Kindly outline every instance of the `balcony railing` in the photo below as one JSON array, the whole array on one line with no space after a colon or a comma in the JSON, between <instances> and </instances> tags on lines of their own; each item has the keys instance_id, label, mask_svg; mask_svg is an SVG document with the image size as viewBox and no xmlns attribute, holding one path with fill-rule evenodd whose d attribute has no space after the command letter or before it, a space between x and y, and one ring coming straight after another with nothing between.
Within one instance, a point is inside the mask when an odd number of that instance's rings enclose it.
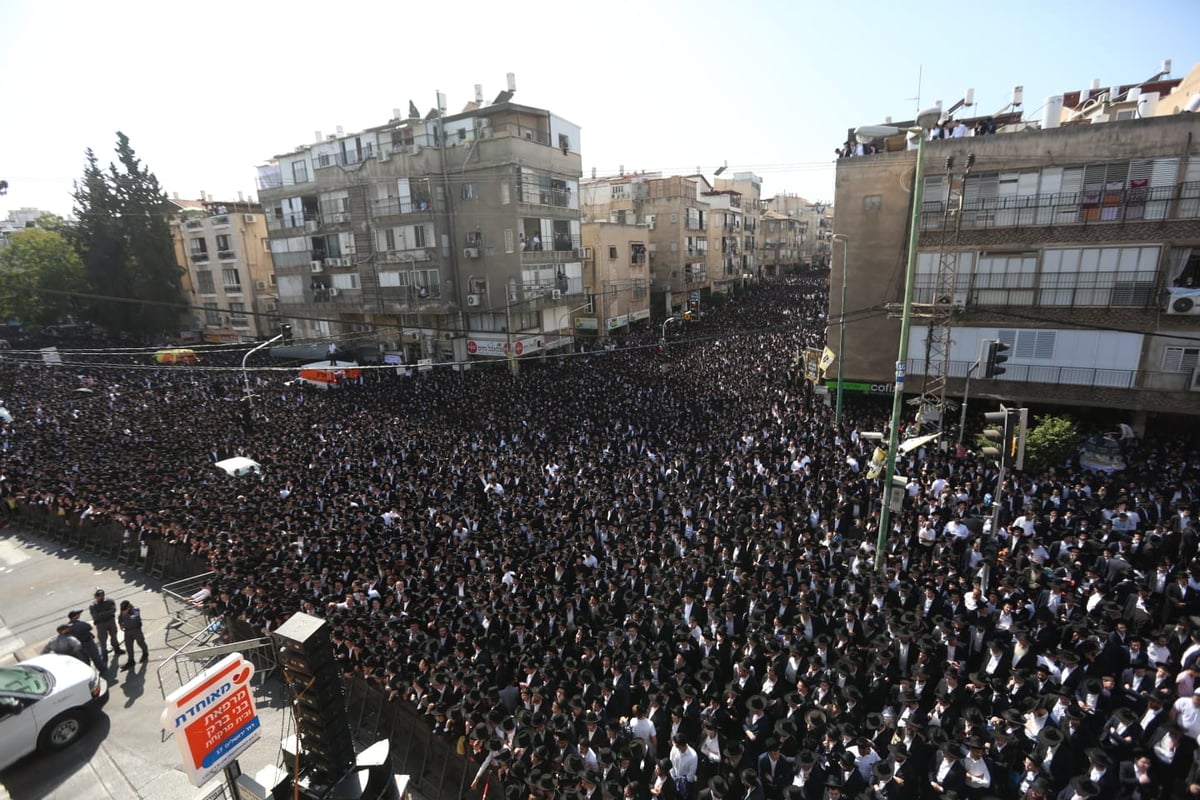
<instances>
[{"instance_id":1,"label":"balcony railing","mask_svg":"<svg viewBox=\"0 0 1200 800\"><path fill-rule=\"evenodd\" d=\"M209 260L209 254L206 252L189 252L189 257L192 262L197 264L202 263L207 263Z\"/></svg>"},{"instance_id":2,"label":"balcony railing","mask_svg":"<svg viewBox=\"0 0 1200 800\"><path fill-rule=\"evenodd\" d=\"M983 198L963 203L959 216L962 229L980 229L1059 225L1085 225L1103 223L1149 221L1172 219L1194 219L1200 217L1200 182L1191 182L1172 186L1115 190L1092 190ZM954 226L954 216L947 217L945 203L941 201L927 201L922 204L922 230L940 230L949 218Z\"/></svg>"},{"instance_id":3,"label":"balcony railing","mask_svg":"<svg viewBox=\"0 0 1200 800\"><path fill-rule=\"evenodd\" d=\"M223 261L236 260L236 253L231 250L219 250L218 253L218 259Z\"/></svg>"},{"instance_id":4,"label":"balcony railing","mask_svg":"<svg viewBox=\"0 0 1200 800\"><path fill-rule=\"evenodd\" d=\"M342 153L342 152L317 154L314 158L314 167L319 169L334 166L350 166L358 164L375 156L374 144L367 143L359 151Z\"/></svg>"},{"instance_id":5,"label":"balcony railing","mask_svg":"<svg viewBox=\"0 0 1200 800\"><path fill-rule=\"evenodd\" d=\"M560 208L569 208L571 203L571 193L569 189L545 189L531 190L524 188L518 183L515 192L518 202L525 205L546 206Z\"/></svg>"},{"instance_id":6,"label":"balcony railing","mask_svg":"<svg viewBox=\"0 0 1200 800\"><path fill-rule=\"evenodd\" d=\"M1191 372L1174 373L1152 370L1109 369L1096 367L1072 367L1049 365L1033 365L1015 364L1010 360L1005 366L1005 375L998 380L1005 382L1015 382L1162 391L1187 391ZM964 378L975 362L964 360L951 360L946 377ZM909 375L923 375L925 368L924 359L908 359L907 369Z\"/></svg>"},{"instance_id":7,"label":"balcony railing","mask_svg":"<svg viewBox=\"0 0 1200 800\"><path fill-rule=\"evenodd\" d=\"M1112 271L1024 274L987 273L959 277L961 282L955 292L954 303L967 305L1070 308L1075 307L1121 307L1132 308L1147 307L1157 303L1158 298L1154 291L1155 277L1151 275ZM914 289L914 303L934 303L935 276L923 273L917 279Z\"/></svg>"},{"instance_id":8,"label":"balcony railing","mask_svg":"<svg viewBox=\"0 0 1200 800\"><path fill-rule=\"evenodd\" d=\"M373 215L377 218L387 216L394 216L413 213L427 213L433 210L432 205L428 197L419 197L415 196L409 201L401 201L397 199L382 201L376 201L372 206Z\"/></svg>"},{"instance_id":9,"label":"balcony railing","mask_svg":"<svg viewBox=\"0 0 1200 800\"><path fill-rule=\"evenodd\" d=\"M211 219L214 226L228 226L230 223L230 217L225 214L212 216Z\"/></svg>"},{"instance_id":10,"label":"balcony railing","mask_svg":"<svg viewBox=\"0 0 1200 800\"><path fill-rule=\"evenodd\" d=\"M581 259L583 257L581 237L568 234L555 234L551 241L534 244L532 238L525 240L521 254L522 261L528 263L556 263Z\"/></svg>"}]
</instances>

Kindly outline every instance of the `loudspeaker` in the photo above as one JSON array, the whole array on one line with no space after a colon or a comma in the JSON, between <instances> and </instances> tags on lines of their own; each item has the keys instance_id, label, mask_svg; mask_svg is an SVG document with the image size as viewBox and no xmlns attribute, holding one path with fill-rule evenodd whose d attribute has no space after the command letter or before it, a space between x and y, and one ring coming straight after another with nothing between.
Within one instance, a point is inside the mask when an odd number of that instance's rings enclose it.
<instances>
[{"instance_id":1,"label":"loudspeaker","mask_svg":"<svg viewBox=\"0 0 1200 800\"><path fill-rule=\"evenodd\" d=\"M331 782L354 767L355 755L351 730L345 704L345 695L329 635L329 626L324 620L298 612L271 634L279 648L279 663L283 669L284 681L291 695L301 749L300 759L304 770Z\"/></svg>"}]
</instances>

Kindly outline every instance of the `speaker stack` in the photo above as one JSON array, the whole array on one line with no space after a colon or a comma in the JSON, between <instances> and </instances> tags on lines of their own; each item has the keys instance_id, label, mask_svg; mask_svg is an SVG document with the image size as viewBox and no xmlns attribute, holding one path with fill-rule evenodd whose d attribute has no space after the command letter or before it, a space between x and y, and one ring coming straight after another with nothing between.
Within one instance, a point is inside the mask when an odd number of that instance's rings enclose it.
<instances>
[{"instance_id":1,"label":"speaker stack","mask_svg":"<svg viewBox=\"0 0 1200 800\"><path fill-rule=\"evenodd\" d=\"M322 619L298 612L271 634L279 649L279 663L292 700L295 715L300 764L304 783L314 786L332 786L355 767L356 758L344 691L331 643L329 625Z\"/></svg>"}]
</instances>

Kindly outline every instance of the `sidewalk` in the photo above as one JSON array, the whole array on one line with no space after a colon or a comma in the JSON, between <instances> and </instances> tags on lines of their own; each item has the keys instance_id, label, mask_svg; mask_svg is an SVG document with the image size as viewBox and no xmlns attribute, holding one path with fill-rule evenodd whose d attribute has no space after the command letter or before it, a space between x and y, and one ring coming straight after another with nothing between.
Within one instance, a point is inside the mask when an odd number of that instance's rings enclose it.
<instances>
[{"instance_id":1,"label":"sidewalk","mask_svg":"<svg viewBox=\"0 0 1200 800\"><path fill-rule=\"evenodd\" d=\"M6 528L0 538L0 632L0 663L10 664L38 653L71 609L86 609L96 587L104 588L113 601L131 600L142 612L152 660L130 671L119 671L115 656L106 674L111 698L84 738L57 756L31 755L0 774L0 800L54 800L200 800L217 792L224 781L219 774L200 788L191 786L181 768L181 757L176 742L162 733L159 719L164 707L159 670L170 692L175 671L162 667L173 651L166 643L168 615L159 590L160 584L141 573L94 555L81 554L40 535ZM263 731L261 738L237 759L243 772L251 776L279 761L279 742L286 729L288 705L275 693L257 691L256 701Z\"/></svg>"}]
</instances>

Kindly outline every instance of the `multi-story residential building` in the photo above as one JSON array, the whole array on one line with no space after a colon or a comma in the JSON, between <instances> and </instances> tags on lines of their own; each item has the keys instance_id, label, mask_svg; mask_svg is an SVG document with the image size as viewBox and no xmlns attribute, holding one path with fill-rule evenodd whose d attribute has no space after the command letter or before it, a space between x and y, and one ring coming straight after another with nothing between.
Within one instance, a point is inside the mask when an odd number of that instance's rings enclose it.
<instances>
[{"instance_id":1,"label":"multi-story residential building","mask_svg":"<svg viewBox=\"0 0 1200 800\"><path fill-rule=\"evenodd\" d=\"M53 213L32 207L21 207L21 208L9 211L7 218L0 221L0 247L8 245L11 234L31 227L36 227L36 222L40 216Z\"/></svg>"},{"instance_id":2,"label":"multi-story residential building","mask_svg":"<svg viewBox=\"0 0 1200 800\"><path fill-rule=\"evenodd\" d=\"M732 189L719 189L704 193L703 198L708 204L708 238L711 245L708 250L707 270L711 280L710 287L713 292L728 293L743 283L743 244L742 237L745 220L743 212L743 199L741 193Z\"/></svg>"},{"instance_id":3,"label":"multi-story residential building","mask_svg":"<svg viewBox=\"0 0 1200 800\"><path fill-rule=\"evenodd\" d=\"M1200 414L1200 292L1200 199L1200 115L1184 113L1150 118L1113 119L1088 125L1086 116L1075 115L1075 124L1059 127L1050 115L1041 131L1026 123L1002 127L997 134L931 141L927 143L914 292L916 315L907 356L907 389L922 392L923 376L942 375L951 398L959 393L986 340L998 339L1011 347L1004 374L990 381L974 373L971 393L1020 402L1129 409L1136 427L1150 412ZM891 392L900 325L882 309L902 299L916 150L900 149L838 161L836 182L837 230L848 237L845 352L839 354L845 379ZM920 315L949 307L952 334L923 322ZM828 319L836 322L844 310L833 292ZM836 352L838 337L835 323L828 343ZM835 258L834 280L841 265Z\"/></svg>"},{"instance_id":4,"label":"multi-story residential building","mask_svg":"<svg viewBox=\"0 0 1200 800\"><path fill-rule=\"evenodd\" d=\"M761 196L762 178L750 172L735 173L731 178L715 178L716 191L731 191L740 194L741 226L735 237L737 247L733 267L734 277L740 285L759 277L759 226L761 215Z\"/></svg>"},{"instance_id":5,"label":"multi-story residential building","mask_svg":"<svg viewBox=\"0 0 1200 800\"><path fill-rule=\"evenodd\" d=\"M761 215L758 259L763 277L778 277L800 266L807 227L807 221L768 210Z\"/></svg>"},{"instance_id":6,"label":"multi-story residential building","mask_svg":"<svg viewBox=\"0 0 1200 800\"><path fill-rule=\"evenodd\" d=\"M603 221L583 222L582 235L584 250L584 282L588 292L588 303L574 314L573 323L575 330L594 334L601 339L618 334L637 322L650 319L650 294L648 237L649 231L646 225Z\"/></svg>"},{"instance_id":7,"label":"multi-story residential building","mask_svg":"<svg viewBox=\"0 0 1200 800\"><path fill-rule=\"evenodd\" d=\"M568 312L584 295L579 212L580 128L546 110L515 104L508 90L486 106L478 93L463 112L447 116L443 105L422 118L414 114L359 132L321 137L258 168L260 195L266 209L283 316L296 315L296 336L337 337L356 330L402 352L408 364L424 357L463 365L478 360L531 356L567 345Z\"/></svg>"},{"instance_id":8,"label":"multi-story residential building","mask_svg":"<svg viewBox=\"0 0 1200 800\"><path fill-rule=\"evenodd\" d=\"M709 216L711 209L708 199L714 187L701 175L663 177L645 174L596 179L584 183L581 189L583 196L582 207L585 219L645 224L648 234L649 273L652 315L659 319L684 310L692 294L711 291L712 287L709 268L710 239Z\"/></svg>"},{"instance_id":9,"label":"multi-story residential building","mask_svg":"<svg viewBox=\"0 0 1200 800\"><path fill-rule=\"evenodd\" d=\"M800 222L799 257L797 264L828 264L830 240L833 230L833 208L821 203L813 203L795 194L781 194L769 199L762 204L765 210ZM773 247L768 245L765 249L769 251L777 249L779 245ZM779 242L782 238L777 235L774 241Z\"/></svg>"},{"instance_id":10,"label":"multi-story residential building","mask_svg":"<svg viewBox=\"0 0 1200 800\"><path fill-rule=\"evenodd\" d=\"M208 342L222 342L267 338L279 332L273 266L267 247L267 227L261 204L244 200L221 202L206 198L199 200L181 200L177 198L168 201L172 219L171 227L178 263L185 266L182 284L191 306L191 326Z\"/></svg>"}]
</instances>

